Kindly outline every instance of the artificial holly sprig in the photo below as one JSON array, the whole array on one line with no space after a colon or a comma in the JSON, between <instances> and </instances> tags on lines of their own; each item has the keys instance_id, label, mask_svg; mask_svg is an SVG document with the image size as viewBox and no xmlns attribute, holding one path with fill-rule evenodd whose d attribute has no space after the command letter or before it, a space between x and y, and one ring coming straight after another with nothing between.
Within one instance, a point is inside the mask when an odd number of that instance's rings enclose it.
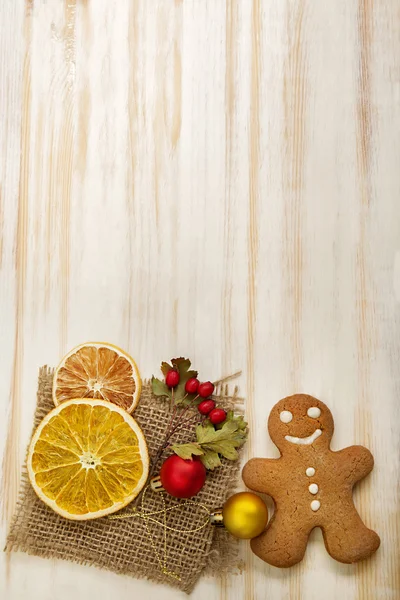
<instances>
[{"instance_id":1,"label":"artificial holly sprig","mask_svg":"<svg viewBox=\"0 0 400 600\"><path fill-rule=\"evenodd\" d=\"M173 404L172 416L166 434L164 441L160 449L161 455L168 446L170 439L177 429L183 425L187 426L190 424L197 425L196 430L197 441L192 443L171 445L171 449L179 456L184 459L190 459L194 456L198 456L206 468L212 470L216 467L221 465L221 456L233 461L238 458L237 448L243 445L247 437L247 425L242 416L235 416L232 410L227 413L224 409L217 407L215 401L210 397L214 390L214 383L208 382L200 383L197 378L198 372L192 369L190 359L180 358L171 359L171 363L164 362L160 365L166 381L152 377L152 389L155 396L168 398ZM198 407L195 413L190 414L190 409Z\"/></svg>"}]
</instances>

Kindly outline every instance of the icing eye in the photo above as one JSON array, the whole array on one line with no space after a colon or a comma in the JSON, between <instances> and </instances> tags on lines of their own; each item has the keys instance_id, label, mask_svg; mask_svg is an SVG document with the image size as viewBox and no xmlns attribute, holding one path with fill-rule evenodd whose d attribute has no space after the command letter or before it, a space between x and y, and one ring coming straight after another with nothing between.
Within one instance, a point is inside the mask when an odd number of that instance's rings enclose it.
<instances>
[{"instance_id":1,"label":"icing eye","mask_svg":"<svg viewBox=\"0 0 400 600\"><path fill-rule=\"evenodd\" d=\"M317 407L310 407L307 411L307 415L311 418L318 418L321 414L321 410Z\"/></svg>"},{"instance_id":2,"label":"icing eye","mask_svg":"<svg viewBox=\"0 0 400 600\"><path fill-rule=\"evenodd\" d=\"M289 423L292 420L293 416L291 412L285 410L280 413L280 418L281 422L285 423Z\"/></svg>"}]
</instances>

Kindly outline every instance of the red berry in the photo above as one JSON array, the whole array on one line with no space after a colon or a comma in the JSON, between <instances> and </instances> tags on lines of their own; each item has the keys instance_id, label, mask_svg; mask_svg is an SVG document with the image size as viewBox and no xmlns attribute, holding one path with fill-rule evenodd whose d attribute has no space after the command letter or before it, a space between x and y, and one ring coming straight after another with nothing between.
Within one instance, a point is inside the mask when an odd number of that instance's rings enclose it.
<instances>
[{"instance_id":1,"label":"red berry","mask_svg":"<svg viewBox=\"0 0 400 600\"><path fill-rule=\"evenodd\" d=\"M214 409L215 409L216 404L215 403L212 399L208 399L201 402L198 406L198 411L203 415L207 415Z\"/></svg>"},{"instance_id":2,"label":"red berry","mask_svg":"<svg viewBox=\"0 0 400 600\"><path fill-rule=\"evenodd\" d=\"M185 391L189 394L193 394L197 393L199 385L199 381L198 379L193 377L193 378L188 379L185 386Z\"/></svg>"},{"instance_id":3,"label":"red berry","mask_svg":"<svg viewBox=\"0 0 400 600\"><path fill-rule=\"evenodd\" d=\"M170 388L176 387L179 383L180 379L180 376L178 371L174 369L171 369L167 374L165 379L166 385Z\"/></svg>"},{"instance_id":4,"label":"red berry","mask_svg":"<svg viewBox=\"0 0 400 600\"><path fill-rule=\"evenodd\" d=\"M206 478L206 469L200 460L196 458L185 460L174 454L167 459L163 464L160 471L160 476L161 482L165 490L171 495L178 498L189 498L197 494L203 488Z\"/></svg>"},{"instance_id":5,"label":"red berry","mask_svg":"<svg viewBox=\"0 0 400 600\"><path fill-rule=\"evenodd\" d=\"M208 416L212 424L216 425L221 423L225 421L227 415L225 410L224 410L220 408L216 408L210 412Z\"/></svg>"},{"instance_id":6,"label":"red berry","mask_svg":"<svg viewBox=\"0 0 400 600\"><path fill-rule=\"evenodd\" d=\"M212 394L214 390L214 384L209 381L207 382L201 383L198 388L198 393L200 397L206 398Z\"/></svg>"}]
</instances>

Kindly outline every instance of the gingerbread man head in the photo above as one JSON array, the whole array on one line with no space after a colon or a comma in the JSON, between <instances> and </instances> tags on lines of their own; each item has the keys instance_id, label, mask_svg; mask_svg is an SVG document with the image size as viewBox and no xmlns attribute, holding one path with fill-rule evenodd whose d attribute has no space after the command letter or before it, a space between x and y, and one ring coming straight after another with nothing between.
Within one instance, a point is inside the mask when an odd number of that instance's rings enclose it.
<instances>
[{"instance_id":1,"label":"gingerbread man head","mask_svg":"<svg viewBox=\"0 0 400 600\"><path fill-rule=\"evenodd\" d=\"M282 453L294 451L299 451L299 449L312 446L319 449L328 448L333 434L334 424L331 412L323 402L311 396L303 394L297 394L285 398L278 402L272 409L268 421L268 430L272 440Z\"/></svg>"}]
</instances>

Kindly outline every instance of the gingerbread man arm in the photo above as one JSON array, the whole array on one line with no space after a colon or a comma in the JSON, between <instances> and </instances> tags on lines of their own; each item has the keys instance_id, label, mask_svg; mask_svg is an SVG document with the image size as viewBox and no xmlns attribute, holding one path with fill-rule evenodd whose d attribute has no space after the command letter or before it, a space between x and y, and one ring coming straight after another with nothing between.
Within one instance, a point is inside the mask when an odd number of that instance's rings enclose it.
<instances>
[{"instance_id":1,"label":"gingerbread man arm","mask_svg":"<svg viewBox=\"0 0 400 600\"><path fill-rule=\"evenodd\" d=\"M269 459L253 458L247 462L242 471L242 477L246 486L253 490L273 496L277 482L280 477L280 473L278 469L278 463L281 459Z\"/></svg>"},{"instance_id":2,"label":"gingerbread man arm","mask_svg":"<svg viewBox=\"0 0 400 600\"><path fill-rule=\"evenodd\" d=\"M353 485L371 472L374 465L374 459L370 451L366 448L362 446L351 446L335 453L340 461L340 466L346 480Z\"/></svg>"}]
</instances>

